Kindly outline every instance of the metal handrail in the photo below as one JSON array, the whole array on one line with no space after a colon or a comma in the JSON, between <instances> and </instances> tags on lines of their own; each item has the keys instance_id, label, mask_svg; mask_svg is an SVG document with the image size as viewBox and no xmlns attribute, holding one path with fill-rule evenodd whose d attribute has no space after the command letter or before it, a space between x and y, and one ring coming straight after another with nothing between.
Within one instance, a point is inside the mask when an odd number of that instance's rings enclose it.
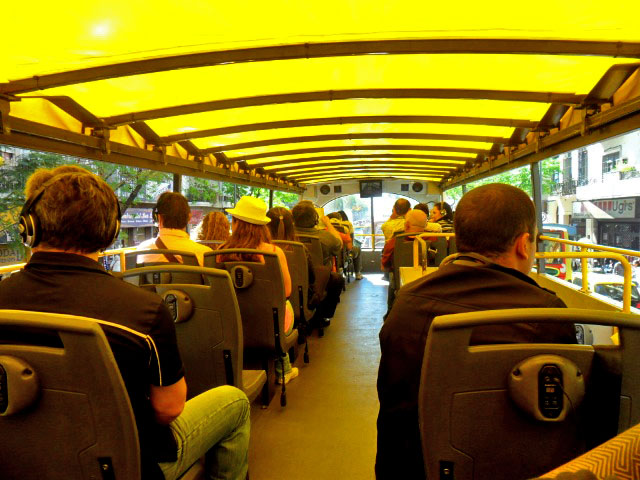
<instances>
[{"instance_id":1,"label":"metal handrail","mask_svg":"<svg viewBox=\"0 0 640 480\"><path fill-rule=\"evenodd\" d=\"M566 252L562 253L540 252L535 253L536 258L578 258L582 259L595 258L611 258L620 261L624 269L623 298L623 312L630 313L631 301L631 290L632 272L631 265L627 259L621 254L608 252ZM581 291L585 293L589 293L588 286L585 291L585 286L588 285L588 269L584 269L582 273L582 278L583 286Z\"/></svg>"},{"instance_id":2,"label":"metal handrail","mask_svg":"<svg viewBox=\"0 0 640 480\"><path fill-rule=\"evenodd\" d=\"M121 270L124 271L125 265L125 254L128 252L135 251L138 247L126 247L122 248L104 251L99 253L99 258L107 256L119 255L120 259ZM27 263L19 263L10 265L0 266L0 274L14 272L22 269Z\"/></svg>"}]
</instances>

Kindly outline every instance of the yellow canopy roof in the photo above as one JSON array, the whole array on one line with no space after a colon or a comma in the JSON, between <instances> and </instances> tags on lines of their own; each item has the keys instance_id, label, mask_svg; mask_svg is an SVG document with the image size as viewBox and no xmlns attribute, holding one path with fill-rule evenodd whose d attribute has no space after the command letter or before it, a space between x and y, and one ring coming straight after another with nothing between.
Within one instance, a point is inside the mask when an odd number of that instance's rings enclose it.
<instances>
[{"instance_id":1,"label":"yellow canopy roof","mask_svg":"<svg viewBox=\"0 0 640 480\"><path fill-rule=\"evenodd\" d=\"M529 131L545 136L567 126L560 121L572 109L596 114L604 104L616 106L614 95L627 81L636 81L640 55L639 1L622 0L615 3L615 11L603 11L602 1L539 2L522 8L506 1L439 3L419 1L340 0L255 2L165 1L54 2L36 1L3 5L3 47L0 52L0 142L189 174L242 181L288 190L319 179L304 176L300 167L326 166L320 179L367 178L378 164L395 168L377 170L384 177L418 178L400 166L449 167L445 179L526 145ZM626 99L639 95L632 87Z\"/></svg>"}]
</instances>

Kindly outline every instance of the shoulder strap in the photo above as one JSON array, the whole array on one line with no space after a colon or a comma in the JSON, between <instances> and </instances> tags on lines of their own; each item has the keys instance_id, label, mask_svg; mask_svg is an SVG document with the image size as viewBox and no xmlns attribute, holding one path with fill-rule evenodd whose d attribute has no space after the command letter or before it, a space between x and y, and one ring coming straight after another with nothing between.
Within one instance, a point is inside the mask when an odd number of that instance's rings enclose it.
<instances>
[{"instance_id":1,"label":"shoulder strap","mask_svg":"<svg viewBox=\"0 0 640 480\"><path fill-rule=\"evenodd\" d=\"M166 257L169 262L176 263L182 263L176 256L170 253L164 253L165 259ZM158 248L158 249L169 250L165 243L161 240L161 239L159 235L156 239L155 244Z\"/></svg>"}]
</instances>

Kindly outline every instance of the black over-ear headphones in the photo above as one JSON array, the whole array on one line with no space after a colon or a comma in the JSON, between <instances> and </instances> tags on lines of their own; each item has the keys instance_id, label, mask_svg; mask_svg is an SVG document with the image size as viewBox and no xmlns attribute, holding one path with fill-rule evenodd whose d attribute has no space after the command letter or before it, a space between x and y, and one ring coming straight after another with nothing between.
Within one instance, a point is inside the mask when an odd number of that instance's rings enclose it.
<instances>
[{"instance_id":1,"label":"black over-ear headphones","mask_svg":"<svg viewBox=\"0 0 640 480\"><path fill-rule=\"evenodd\" d=\"M19 222L19 234L22 241L25 246L32 248L36 247L41 240L42 234L42 230L40 221L35 211L35 206L43 195L49 184L54 182L59 176L56 176L48 181L33 195L25 202L20 213ZM121 213L120 204L114 192L114 197L117 209L117 216L115 230L108 245L111 245L117 238L119 234L121 226Z\"/></svg>"}]
</instances>

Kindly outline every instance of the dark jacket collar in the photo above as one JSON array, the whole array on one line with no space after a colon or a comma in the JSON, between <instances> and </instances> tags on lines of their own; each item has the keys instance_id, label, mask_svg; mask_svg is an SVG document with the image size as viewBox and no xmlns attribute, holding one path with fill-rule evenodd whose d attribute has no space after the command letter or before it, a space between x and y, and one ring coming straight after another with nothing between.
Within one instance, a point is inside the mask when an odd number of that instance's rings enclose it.
<instances>
[{"instance_id":1,"label":"dark jacket collar","mask_svg":"<svg viewBox=\"0 0 640 480\"><path fill-rule=\"evenodd\" d=\"M108 274L100 263L82 255L70 253L56 252L43 252L35 252L25 267L28 270L34 268L45 268L85 270Z\"/></svg>"}]
</instances>

